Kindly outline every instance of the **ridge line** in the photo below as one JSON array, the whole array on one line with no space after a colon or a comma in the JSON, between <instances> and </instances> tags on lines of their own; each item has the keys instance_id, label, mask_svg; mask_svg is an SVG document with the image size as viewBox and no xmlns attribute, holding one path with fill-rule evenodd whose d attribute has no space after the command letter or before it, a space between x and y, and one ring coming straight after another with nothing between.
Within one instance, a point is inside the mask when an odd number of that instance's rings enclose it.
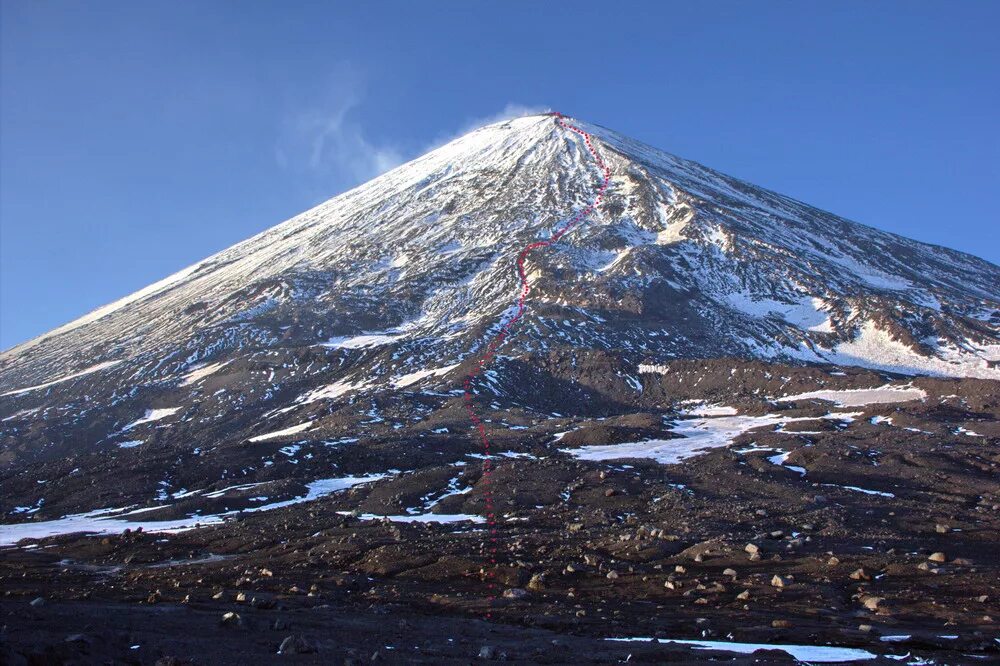
<instances>
[{"instance_id":1,"label":"ridge line","mask_svg":"<svg viewBox=\"0 0 1000 666\"><path fill-rule=\"evenodd\" d=\"M610 169L593 146L590 134L578 127L565 121L562 113L552 112L555 122L561 127L582 137L586 147L602 172L603 178L593 201L574 215L553 233L549 239L535 241L523 247L515 261L521 286L515 315L502 325L501 329L488 344L486 350L464 381L463 401L470 420L478 434L484 457L482 477L484 488L484 500L489 543L487 568L488 590L486 619L493 617L490 608L496 598L496 584L492 579L495 575L498 534L492 491L492 460L491 443L484 423L476 411L473 400L472 383L486 368L494 358L499 347L508 336L513 326L520 320L527 310L526 300L532 288L525 270L525 261L532 250L553 245L575 227L601 203L610 179Z\"/></svg>"}]
</instances>

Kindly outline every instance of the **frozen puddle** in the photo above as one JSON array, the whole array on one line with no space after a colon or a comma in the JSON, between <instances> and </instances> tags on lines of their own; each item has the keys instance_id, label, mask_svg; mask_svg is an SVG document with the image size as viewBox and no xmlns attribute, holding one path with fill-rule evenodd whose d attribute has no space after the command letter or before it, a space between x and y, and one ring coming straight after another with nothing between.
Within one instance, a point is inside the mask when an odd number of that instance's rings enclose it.
<instances>
[{"instance_id":1,"label":"frozen puddle","mask_svg":"<svg viewBox=\"0 0 1000 666\"><path fill-rule=\"evenodd\" d=\"M921 399L925 399L927 395L923 389L907 386L896 386L886 385L878 388L838 390L820 390L776 398L777 402L788 402L800 400L817 399L831 402L840 407L853 407L877 404L903 402Z\"/></svg>"},{"instance_id":2,"label":"frozen puddle","mask_svg":"<svg viewBox=\"0 0 1000 666\"><path fill-rule=\"evenodd\" d=\"M0 546L10 546L25 538L42 538L77 533L86 533L96 535L120 534L127 529L135 529L141 527L143 531L153 533L160 532L175 533L206 526L221 524L228 518L238 514L267 511L314 500L336 492L385 478L388 474L375 474L359 477L347 477L317 480L309 483L305 495L240 511L236 510L219 514L197 515L171 520L130 520L125 517L156 511L171 506L163 505L130 511L126 509L102 509L80 514L74 514L50 521L39 521L9 525L0 525ZM247 484L241 487L235 487L213 492L208 497L236 488L245 488L254 484ZM185 494L191 495L194 491Z\"/></svg>"},{"instance_id":3,"label":"frozen puddle","mask_svg":"<svg viewBox=\"0 0 1000 666\"><path fill-rule=\"evenodd\" d=\"M707 450L728 445L744 433L756 428L801 421L825 419L840 419L842 415L834 413L819 417L793 417L771 414L760 416L732 415L709 417L680 421L671 428L671 432L683 436L676 439L653 439L629 443L587 446L575 449L561 449L561 451L586 460L606 460L628 458L650 458L662 464L673 464L695 456ZM728 413L717 407L712 407L713 413Z\"/></svg>"},{"instance_id":4,"label":"frozen puddle","mask_svg":"<svg viewBox=\"0 0 1000 666\"><path fill-rule=\"evenodd\" d=\"M747 643L720 641L688 640L645 638L637 638L610 638L605 640L628 642L641 642L646 643L655 642L663 644L670 643L690 646L702 650L719 650L743 654L750 654L758 650L782 650L798 661L816 663L856 661L877 659L878 655L863 649L827 646L792 645Z\"/></svg>"}]
</instances>

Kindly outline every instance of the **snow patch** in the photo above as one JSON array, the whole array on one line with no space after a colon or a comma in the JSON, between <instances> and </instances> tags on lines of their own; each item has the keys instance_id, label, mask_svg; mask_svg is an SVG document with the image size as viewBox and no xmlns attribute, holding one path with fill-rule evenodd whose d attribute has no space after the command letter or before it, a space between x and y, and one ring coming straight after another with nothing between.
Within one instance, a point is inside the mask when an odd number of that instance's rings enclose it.
<instances>
[{"instance_id":1,"label":"snow patch","mask_svg":"<svg viewBox=\"0 0 1000 666\"><path fill-rule=\"evenodd\" d=\"M129 430L139 425L159 420L172 415L179 411L182 408L179 407L175 408L165 408L146 410L144 417L124 427L123 431Z\"/></svg>"},{"instance_id":2,"label":"snow patch","mask_svg":"<svg viewBox=\"0 0 1000 666\"><path fill-rule=\"evenodd\" d=\"M832 324L828 314L824 311L825 303L822 299L805 295L798 302L790 303L775 300L760 296L754 296L740 292L727 293L724 298L725 304L732 308L756 318L762 318L770 316L778 316L798 328L818 332L832 332Z\"/></svg>"},{"instance_id":3,"label":"snow patch","mask_svg":"<svg viewBox=\"0 0 1000 666\"><path fill-rule=\"evenodd\" d=\"M316 388L301 396L296 402L307 404L319 400L330 399L334 399L352 391L366 388L370 385L363 381L355 382L345 381L336 382Z\"/></svg>"},{"instance_id":4,"label":"snow patch","mask_svg":"<svg viewBox=\"0 0 1000 666\"><path fill-rule=\"evenodd\" d=\"M832 402L840 407L853 407L876 404L903 402L925 399L927 395L923 389L910 386L899 386L886 385L877 388L834 390L819 390L776 398L777 402L790 402L800 400L817 399Z\"/></svg>"},{"instance_id":5,"label":"snow patch","mask_svg":"<svg viewBox=\"0 0 1000 666\"><path fill-rule=\"evenodd\" d=\"M101 535L122 533L126 530L141 527L146 532L179 532L205 526L221 524L228 518L237 514L267 511L321 498L329 494L385 478L387 474L372 474L367 476L320 479L307 484L307 494L292 499L259 506L241 511L237 510L219 514L201 516L197 515L179 519L158 521L139 521L125 520L124 516L153 511L169 507L164 505L126 512L126 508L114 509L100 509L86 513L69 515L58 519L0 526L0 546L10 546L25 538L41 538L76 533L83 533ZM252 483L227 488L207 494L206 497L218 497L229 491L249 488L262 484ZM186 495L191 495L200 491L189 491Z\"/></svg>"},{"instance_id":6,"label":"snow patch","mask_svg":"<svg viewBox=\"0 0 1000 666\"><path fill-rule=\"evenodd\" d=\"M116 360L101 363L62 377L40 384L15 390L0 394L0 397L19 395L30 392L42 389L80 377L100 371L118 364L122 361Z\"/></svg>"},{"instance_id":7,"label":"snow patch","mask_svg":"<svg viewBox=\"0 0 1000 666\"><path fill-rule=\"evenodd\" d=\"M321 346L333 348L352 349L356 349L379 346L391 343L403 337L403 334L396 334L386 331L384 332L373 332L352 336L336 337L332 338L321 344Z\"/></svg>"},{"instance_id":8,"label":"snow patch","mask_svg":"<svg viewBox=\"0 0 1000 666\"><path fill-rule=\"evenodd\" d=\"M394 388L403 388L417 383L423 379L428 377L444 375L456 368L460 364L453 364L441 368L421 370L398 377L392 380L391 383Z\"/></svg>"},{"instance_id":9,"label":"snow patch","mask_svg":"<svg viewBox=\"0 0 1000 666\"><path fill-rule=\"evenodd\" d=\"M838 344L832 351L816 348L819 360L835 365L859 366L909 375L922 375L992 379L1000 379L1000 368L990 367L993 345L980 349L981 354L942 349L942 357L922 355L870 321L864 322L854 340Z\"/></svg>"},{"instance_id":10,"label":"snow patch","mask_svg":"<svg viewBox=\"0 0 1000 666\"><path fill-rule=\"evenodd\" d=\"M586 460L607 460L629 458L650 458L662 464L673 464L698 455L708 450L728 445L744 433L757 428L793 422L852 416L834 413L819 417L793 417L771 414L760 416L735 415L703 418L678 422L669 431L682 437L674 439L652 439L628 443L586 446L575 449L561 449L561 451Z\"/></svg>"},{"instance_id":11,"label":"snow patch","mask_svg":"<svg viewBox=\"0 0 1000 666\"><path fill-rule=\"evenodd\" d=\"M198 364L192 367L190 371L183 377L179 386L188 386L194 384L202 379L215 373L231 362L226 360L225 362L206 364Z\"/></svg>"},{"instance_id":12,"label":"snow patch","mask_svg":"<svg viewBox=\"0 0 1000 666\"><path fill-rule=\"evenodd\" d=\"M461 522L484 523L486 519L481 516L469 514L446 514L425 513L413 515L390 515L382 516L375 514L362 514L357 517L367 520L388 520L392 522L413 523L450 523ZM339 512L343 514L348 514L351 512Z\"/></svg>"},{"instance_id":13,"label":"snow patch","mask_svg":"<svg viewBox=\"0 0 1000 666\"><path fill-rule=\"evenodd\" d=\"M782 650L798 661L811 663L840 662L877 659L877 655L864 649L829 646L818 646L787 644L767 644L677 639L664 639L645 637L632 637L630 638L610 638L605 640L628 642L643 642L672 643L691 646L696 649L725 651L743 654L750 654L758 650Z\"/></svg>"},{"instance_id":14,"label":"snow patch","mask_svg":"<svg viewBox=\"0 0 1000 666\"><path fill-rule=\"evenodd\" d=\"M280 430L249 438L249 442L257 442L299 433L308 430L313 425L314 421L307 421L307 422L299 424Z\"/></svg>"}]
</instances>

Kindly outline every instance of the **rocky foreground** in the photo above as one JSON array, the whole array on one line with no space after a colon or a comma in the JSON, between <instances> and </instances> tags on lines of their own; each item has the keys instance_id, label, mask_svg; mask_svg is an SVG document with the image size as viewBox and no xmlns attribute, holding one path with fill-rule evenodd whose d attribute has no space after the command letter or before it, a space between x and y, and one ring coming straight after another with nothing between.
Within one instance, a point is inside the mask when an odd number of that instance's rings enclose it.
<instances>
[{"instance_id":1,"label":"rocky foreground","mask_svg":"<svg viewBox=\"0 0 1000 666\"><path fill-rule=\"evenodd\" d=\"M897 663L985 663L1000 659L1000 481L1000 391L992 380L907 378L872 371L793 367L721 360L677 362L643 378L643 407L607 400L595 414L549 416L483 408L497 426L492 486L499 519L497 565L489 564L481 458L464 431L457 397L441 413L441 441L408 452L405 437L359 447L314 445L293 433L278 439L303 471L297 483L242 484L238 479L148 502L143 511L102 523L109 534L25 538L0 551L4 663L25 663L463 663L497 660L525 663L705 662L758 663L783 661ZM302 489L333 454L341 471L385 473L312 498ZM24 529L51 524L59 516L28 508L1 528L11 540ZM149 525L196 515L206 524L179 532L149 532ZM51 503L71 507L71 497L52 495ZM119 496L128 496L129 479L123 475ZM583 382L596 368L576 367ZM823 646L826 651L806 652L794 646ZM409 471L386 471L393 459ZM102 506L87 499L78 510ZM19 482L8 476L5 493Z\"/></svg>"}]
</instances>

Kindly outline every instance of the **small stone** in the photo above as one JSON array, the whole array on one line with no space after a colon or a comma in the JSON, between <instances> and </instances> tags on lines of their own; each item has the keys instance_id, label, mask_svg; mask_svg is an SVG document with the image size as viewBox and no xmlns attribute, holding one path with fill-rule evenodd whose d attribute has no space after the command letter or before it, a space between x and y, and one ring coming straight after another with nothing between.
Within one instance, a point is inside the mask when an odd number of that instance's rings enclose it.
<instances>
[{"instance_id":1,"label":"small stone","mask_svg":"<svg viewBox=\"0 0 1000 666\"><path fill-rule=\"evenodd\" d=\"M619 579L619 575L616 571L612 570L613 571L609 571L606 577L611 580Z\"/></svg>"},{"instance_id":2,"label":"small stone","mask_svg":"<svg viewBox=\"0 0 1000 666\"><path fill-rule=\"evenodd\" d=\"M749 555L748 558L751 561L757 561L761 560L761 556L759 552L754 552Z\"/></svg>"},{"instance_id":3,"label":"small stone","mask_svg":"<svg viewBox=\"0 0 1000 666\"><path fill-rule=\"evenodd\" d=\"M735 570L731 568L726 568L722 573L723 573L723 575L735 578L739 574L737 574L736 570Z\"/></svg>"},{"instance_id":4,"label":"small stone","mask_svg":"<svg viewBox=\"0 0 1000 666\"><path fill-rule=\"evenodd\" d=\"M262 568L260 571L260 575L263 577L273 577L273 573L270 569L266 568Z\"/></svg>"},{"instance_id":5,"label":"small stone","mask_svg":"<svg viewBox=\"0 0 1000 666\"><path fill-rule=\"evenodd\" d=\"M786 619L776 619L771 622L771 626L774 628L779 628L786 629L792 627L792 622Z\"/></svg>"},{"instance_id":6,"label":"small stone","mask_svg":"<svg viewBox=\"0 0 1000 666\"><path fill-rule=\"evenodd\" d=\"M867 633L871 632L873 629L872 625L868 624L863 624L859 625L858 630L862 632Z\"/></svg>"},{"instance_id":7,"label":"small stone","mask_svg":"<svg viewBox=\"0 0 1000 666\"><path fill-rule=\"evenodd\" d=\"M980 603L986 603L989 599L988 595L979 595L981 596L976 597L976 601Z\"/></svg>"},{"instance_id":8,"label":"small stone","mask_svg":"<svg viewBox=\"0 0 1000 666\"><path fill-rule=\"evenodd\" d=\"M158 659L154 664L154 666L185 666L191 663L190 662L174 656L165 656Z\"/></svg>"},{"instance_id":9,"label":"small stone","mask_svg":"<svg viewBox=\"0 0 1000 666\"><path fill-rule=\"evenodd\" d=\"M497 655L497 651L495 647L486 645L487 646L482 646L478 654L479 659L491 660L495 659Z\"/></svg>"},{"instance_id":10,"label":"small stone","mask_svg":"<svg viewBox=\"0 0 1000 666\"><path fill-rule=\"evenodd\" d=\"M750 597L750 591L748 590L744 590L736 596L736 599L741 600L748 600Z\"/></svg>"},{"instance_id":11,"label":"small stone","mask_svg":"<svg viewBox=\"0 0 1000 666\"><path fill-rule=\"evenodd\" d=\"M939 524L941 523L935 525L935 531L938 533L946 533L950 531L950 526L946 524Z\"/></svg>"},{"instance_id":12,"label":"small stone","mask_svg":"<svg viewBox=\"0 0 1000 666\"><path fill-rule=\"evenodd\" d=\"M313 643L302 636L298 635L292 635L285 638L281 643L278 650L278 654L305 654L314 653L318 650Z\"/></svg>"},{"instance_id":13,"label":"small stone","mask_svg":"<svg viewBox=\"0 0 1000 666\"><path fill-rule=\"evenodd\" d=\"M840 564L840 559L834 556L832 556L827 560L826 564L829 566L836 566Z\"/></svg>"},{"instance_id":14,"label":"small stone","mask_svg":"<svg viewBox=\"0 0 1000 666\"><path fill-rule=\"evenodd\" d=\"M752 555L759 553L759 548L756 544L748 543L744 549L745 552Z\"/></svg>"},{"instance_id":15,"label":"small stone","mask_svg":"<svg viewBox=\"0 0 1000 666\"><path fill-rule=\"evenodd\" d=\"M790 578L777 575L774 575L771 580L771 585L774 587L781 588L785 587L791 583Z\"/></svg>"},{"instance_id":16,"label":"small stone","mask_svg":"<svg viewBox=\"0 0 1000 666\"><path fill-rule=\"evenodd\" d=\"M275 608L277 604L273 596L263 593L256 593L250 602L251 606L258 609L267 610Z\"/></svg>"},{"instance_id":17,"label":"small stone","mask_svg":"<svg viewBox=\"0 0 1000 666\"><path fill-rule=\"evenodd\" d=\"M928 558L929 561L941 563L946 562L947 560L945 553L941 552L933 552Z\"/></svg>"},{"instance_id":18,"label":"small stone","mask_svg":"<svg viewBox=\"0 0 1000 666\"><path fill-rule=\"evenodd\" d=\"M675 573L686 573L686 568L682 565L676 565L674 569Z\"/></svg>"},{"instance_id":19,"label":"small stone","mask_svg":"<svg viewBox=\"0 0 1000 666\"><path fill-rule=\"evenodd\" d=\"M668 580L664 582L664 587L671 590L675 590L676 586L674 582Z\"/></svg>"},{"instance_id":20,"label":"small stone","mask_svg":"<svg viewBox=\"0 0 1000 666\"><path fill-rule=\"evenodd\" d=\"M866 596L861 599L862 604L869 610L873 611L877 609L882 601L885 599L881 597L871 596Z\"/></svg>"},{"instance_id":21,"label":"small stone","mask_svg":"<svg viewBox=\"0 0 1000 666\"><path fill-rule=\"evenodd\" d=\"M503 591L503 598L514 599L523 599L529 596L529 594L527 590L520 588L510 588Z\"/></svg>"},{"instance_id":22,"label":"small stone","mask_svg":"<svg viewBox=\"0 0 1000 666\"><path fill-rule=\"evenodd\" d=\"M607 488L604 493L605 497L611 497L616 495L618 491L616 489L612 488Z\"/></svg>"},{"instance_id":23,"label":"small stone","mask_svg":"<svg viewBox=\"0 0 1000 666\"><path fill-rule=\"evenodd\" d=\"M37 597L31 601L29 605L34 608L39 608L45 605L46 601L43 597Z\"/></svg>"},{"instance_id":24,"label":"small stone","mask_svg":"<svg viewBox=\"0 0 1000 666\"><path fill-rule=\"evenodd\" d=\"M236 599L236 602L242 603L247 601L247 596L245 592L239 592L236 596L235 601Z\"/></svg>"},{"instance_id":25,"label":"small stone","mask_svg":"<svg viewBox=\"0 0 1000 666\"><path fill-rule=\"evenodd\" d=\"M865 572L863 568L859 568L849 575L849 577L854 580L871 580L870 576Z\"/></svg>"},{"instance_id":26,"label":"small stone","mask_svg":"<svg viewBox=\"0 0 1000 666\"><path fill-rule=\"evenodd\" d=\"M700 597L694 601L694 604L703 605L707 604L708 603L708 599L704 597Z\"/></svg>"},{"instance_id":27,"label":"small stone","mask_svg":"<svg viewBox=\"0 0 1000 666\"><path fill-rule=\"evenodd\" d=\"M231 611L223 614L220 624L229 627L235 627L242 626L243 623L240 615Z\"/></svg>"},{"instance_id":28,"label":"small stone","mask_svg":"<svg viewBox=\"0 0 1000 666\"><path fill-rule=\"evenodd\" d=\"M544 574L540 573L535 573L531 578L528 584L528 589L536 591L540 590L544 588L545 580Z\"/></svg>"}]
</instances>

